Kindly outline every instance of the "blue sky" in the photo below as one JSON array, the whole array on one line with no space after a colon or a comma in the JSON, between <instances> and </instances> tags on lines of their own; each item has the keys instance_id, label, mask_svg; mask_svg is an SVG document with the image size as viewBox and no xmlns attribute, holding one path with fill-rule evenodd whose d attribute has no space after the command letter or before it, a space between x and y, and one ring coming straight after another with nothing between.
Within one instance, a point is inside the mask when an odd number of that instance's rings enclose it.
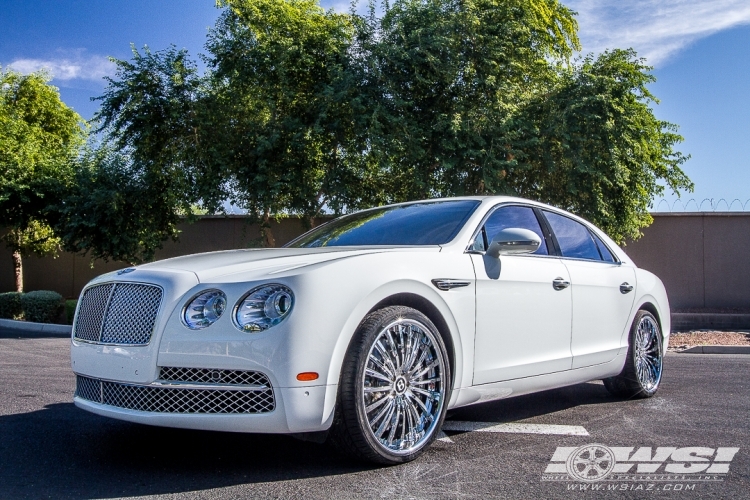
<instances>
[{"instance_id":1,"label":"blue sky","mask_svg":"<svg viewBox=\"0 0 750 500\"><path fill-rule=\"evenodd\" d=\"M562 0L579 13L580 33L585 52L599 52L609 47L633 47L653 65L657 81L651 88L662 103L654 109L659 118L678 124L686 139L679 149L693 156L683 167L696 185L695 193L683 195L684 202L694 197L699 203L705 198L750 201L750 26L750 0ZM100 95L104 87L102 77L113 72L107 56L125 59L130 57L130 44L148 45L156 51L172 43L196 56L202 50L206 33L219 14L212 0L47 0L41 3L22 0L3 0L0 12L0 64L22 71L32 71L44 66L51 71L64 101L86 118L90 118L98 106L89 97ZM322 0L322 6L346 10L349 4L346 0ZM667 195L670 205L675 198Z\"/></svg>"}]
</instances>

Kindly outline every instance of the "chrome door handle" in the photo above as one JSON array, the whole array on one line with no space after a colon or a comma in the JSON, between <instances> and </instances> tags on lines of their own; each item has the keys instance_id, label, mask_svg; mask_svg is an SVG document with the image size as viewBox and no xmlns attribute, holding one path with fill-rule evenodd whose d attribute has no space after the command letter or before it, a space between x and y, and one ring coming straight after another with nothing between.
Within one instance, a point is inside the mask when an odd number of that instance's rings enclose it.
<instances>
[{"instance_id":1,"label":"chrome door handle","mask_svg":"<svg viewBox=\"0 0 750 500\"><path fill-rule=\"evenodd\" d=\"M626 294L630 292L634 289L634 286L629 284L625 282L620 285L620 291L622 294Z\"/></svg>"},{"instance_id":2,"label":"chrome door handle","mask_svg":"<svg viewBox=\"0 0 750 500\"><path fill-rule=\"evenodd\" d=\"M552 285L553 283L553 288L556 290L562 290L570 286L570 282L559 277L555 279L554 279Z\"/></svg>"}]
</instances>

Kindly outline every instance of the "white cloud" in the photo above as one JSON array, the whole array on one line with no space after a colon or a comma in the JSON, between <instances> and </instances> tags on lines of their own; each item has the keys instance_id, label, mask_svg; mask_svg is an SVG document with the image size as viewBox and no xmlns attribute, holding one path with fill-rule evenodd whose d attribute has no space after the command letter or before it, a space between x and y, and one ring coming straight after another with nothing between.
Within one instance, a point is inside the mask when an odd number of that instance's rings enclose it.
<instances>
[{"instance_id":1,"label":"white cloud","mask_svg":"<svg viewBox=\"0 0 750 500\"><path fill-rule=\"evenodd\" d=\"M42 70L48 71L55 80L67 81L76 79L98 81L104 77L114 75L115 65L105 57L97 55L84 56L80 51L72 56L46 59L24 58L15 59L7 65L16 71L23 73L30 73Z\"/></svg>"},{"instance_id":2,"label":"white cloud","mask_svg":"<svg viewBox=\"0 0 750 500\"><path fill-rule=\"evenodd\" d=\"M659 65L694 41L723 30L750 23L750 1L746 0L562 0L566 5L578 12L581 39L584 52L600 52L608 48L633 48L652 65Z\"/></svg>"}]
</instances>

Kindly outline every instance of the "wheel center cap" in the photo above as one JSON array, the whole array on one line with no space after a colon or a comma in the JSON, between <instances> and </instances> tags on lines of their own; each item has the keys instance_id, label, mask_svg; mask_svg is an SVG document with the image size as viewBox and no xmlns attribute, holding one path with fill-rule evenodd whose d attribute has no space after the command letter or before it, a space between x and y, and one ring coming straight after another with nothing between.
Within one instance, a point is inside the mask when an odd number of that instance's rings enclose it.
<instances>
[{"instance_id":1,"label":"wheel center cap","mask_svg":"<svg viewBox=\"0 0 750 500\"><path fill-rule=\"evenodd\" d=\"M402 394L406 391L407 385L406 381L404 377L398 377L395 382L394 384L394 388L397 394Z\"/></svg>"}]
</instances>

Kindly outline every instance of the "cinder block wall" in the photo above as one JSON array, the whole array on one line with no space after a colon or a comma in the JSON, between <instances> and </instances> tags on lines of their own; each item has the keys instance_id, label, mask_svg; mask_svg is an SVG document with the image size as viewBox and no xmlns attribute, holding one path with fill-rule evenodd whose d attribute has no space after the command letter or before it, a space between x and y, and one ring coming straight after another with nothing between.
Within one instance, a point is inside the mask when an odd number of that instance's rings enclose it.
<instances>
[{"instance_id":1,"label":"cinder block wall","mask_svg":"<svg viewBox=\"0 0 750 500\"><path fill-rule=\"evenodd\" d=\"M637 265L653 272L665 283L673 309L733 308L750 310L750 213L654 213L654 223L643 231L644 235L641 239L627 244L624 249ZM259 226L248 224L243 216L207 216L199 219L196 223L182 225L179 243L166 242L163 249L156 254L159 259L194 253L258 246ZM97 275L128 266L124 263L95 261L92 268L88 257L65 253L56 258L24 258L25 286L26 291L43 289L54 290L69 298L76 297L87 282ZM300 219L290 218L271 225L278 246L291 240L304 231ZM3 247L0 251L0 292L13 290L13 270L10 252Z\"/></svg>"},{"instance_id":2,"label":"cinder block wall","mask_svg":"<svg viewBox=\"0 0 750 500\"><path fill-rule=\"evenodd\" d=\"M156 253L156 260L196 253L254 247L259 246L260 233L258 224L249 224L244 216L204 216L192 224L183 224L178 227L181 232L179 242L166 241L162 249ZM25 291L40 290L54 290L68 298L77 298L85 284L98 275L128 266L127 263L110 261L106 263L100 260L92 262L89 257L67 253L61 253L58 258L46 257L41 258L33 257L24 258L24 287ZM278 246L285 244L304 232L304 227L301 220L296 218L288 218L271 224L272 233ZM11 253L6 247L0 247L0 292L15 290ZM329 219L322 218L316 221L316 225Z\"/></svg>"},{"instance_id":3,"label":"cinder block wall","mask_svg":"<svg viewBox=\"0 0 750 500\"><path fill-rule=\"evenodd\" d=\"M714 212L654 214L654 223L643 231L644 237L625 246L625 250L638 266L653 272L662 279L667 289L672 309L729 308L750 309L750 213Z\"/></svg>"}]
</instances>

